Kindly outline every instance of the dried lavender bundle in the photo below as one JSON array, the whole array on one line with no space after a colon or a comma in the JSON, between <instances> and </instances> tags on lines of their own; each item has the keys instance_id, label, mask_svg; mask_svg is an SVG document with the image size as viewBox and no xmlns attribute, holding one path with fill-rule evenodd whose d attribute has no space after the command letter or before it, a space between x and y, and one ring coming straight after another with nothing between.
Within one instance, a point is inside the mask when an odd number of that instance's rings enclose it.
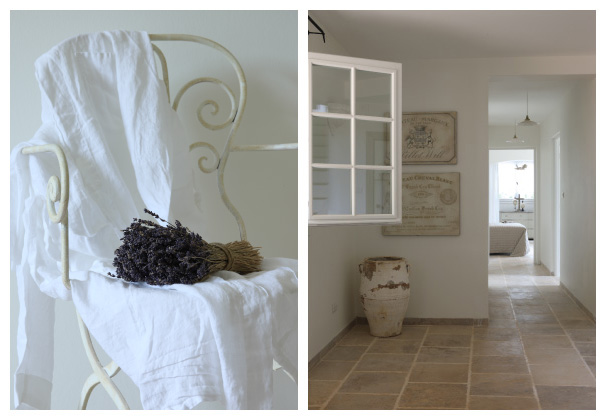
<instances>
[{"instance_id":1,"label":"dried lavender bundle","mask_svg":"<svg viewBox=\"0 0 606 420\"><path fill-rule=\"evenodd\" d=\"M108 273L111 277L119 277L129 282L144 282L154 285L165 285L178 283L191 284L205 280L210 274L222 270L227 270L245 274L259 270L262 259L259 250L246 241L237 241L226 244L208 243L198 234L194 233L177 221L174 225L160 218L157 214L145 209L144 211L167 225L163 226L153 221L135 218L129 227L124 230L123 244L116 250L113 264L116 269L116 274Z\"/></svg>"}]
</instances>

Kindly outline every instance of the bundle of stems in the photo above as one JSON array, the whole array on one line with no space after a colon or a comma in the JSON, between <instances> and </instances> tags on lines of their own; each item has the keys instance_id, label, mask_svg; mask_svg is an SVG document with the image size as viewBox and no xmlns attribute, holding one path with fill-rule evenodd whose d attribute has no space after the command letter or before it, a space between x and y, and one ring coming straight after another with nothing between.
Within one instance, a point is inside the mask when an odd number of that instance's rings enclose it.
<instances>
[{"instance_id":1,"label":"bundle of stems","mask_svg":"<svg viewBox=\"0 0 606 420\"><path fill-rule=\"evenodd\" d=\"M258 249L246 241L236 241L225 244L205 242L199 234L193 232L178 221L173 225L147 209L143 210L167 225L163 226L153 221L135 218L129 227L123 230L122 245L116 250L113 264L116 269L116 274L108 273L111 277L118 277L129 282L143 282L154 285L183 284L191 284L203 281L217 271L226 270L244 274L259 271L262 258Z\"/></svg>"}]
</instances>

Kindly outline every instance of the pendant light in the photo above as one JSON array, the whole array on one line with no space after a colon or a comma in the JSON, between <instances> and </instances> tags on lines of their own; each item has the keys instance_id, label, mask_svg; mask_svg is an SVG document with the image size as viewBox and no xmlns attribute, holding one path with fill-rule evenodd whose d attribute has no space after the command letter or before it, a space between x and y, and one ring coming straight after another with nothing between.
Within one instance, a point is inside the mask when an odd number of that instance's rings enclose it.
<instances>
[{"instance_id":1,"label":"pendant light","mask_svg":"<svg viewBox=\"0 0 606 420\"><path fill-rule=\"evenodd\" d=\"M525 120L524 120L517 124L517 125L524 126L537 126L539 123L536 122L531 120L530 119L528 115L528 90L527 92L527 112Z\"/></svg>"},{"instance_id":2,"label":"pendant light","mask_svg":"<svg viewBox=\"0 0 606 420\"><path fill-rule=\"evenodd\" d=\"M514 120L514 137L510 140L506 140L507 143L515 143L519 144L521 143L525 143L525 140L521 139L520 140L517 136L516 123ZM518 125L520 125L519 123Z\"/></svg>"}]
</instances>

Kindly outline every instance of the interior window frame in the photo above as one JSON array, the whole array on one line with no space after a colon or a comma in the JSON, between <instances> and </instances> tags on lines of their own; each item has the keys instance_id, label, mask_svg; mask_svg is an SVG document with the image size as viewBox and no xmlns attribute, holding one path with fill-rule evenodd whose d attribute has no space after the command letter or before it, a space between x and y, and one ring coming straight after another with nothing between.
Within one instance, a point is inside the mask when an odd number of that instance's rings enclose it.
<instances>
[{"instance_id":1,"label":"interior window frame","mask_svg":"<svg viewBox=\"0 0 606 420\"><path fill-rule=\"evenodd\" d=\"M309 148L309 168L308 225L355 225L359 224L372 225L388 225L401 223L402 211L401 191L402 175L402 146L401 142L402 112L402 67L400 63L396 63L317 53L309 53L308 60L309 82L308 86ZM350 170L351 204L350 203L351 214L314 214L313 203L313 169L345 169ZM346 69L350 69L350 114L313 111L313 65ZM351 155L349 164L313 163L313 117L332 118L350 122L350 149ZM356 114L356 71L362 71L389 74L391 78L391 117L378 117ZM356 214L356 173L357 169L389 171L391 184L390 198L391 210L390 214ZM376 165L360 164L356 162L356 121L376 121L390 124L390 151L391 161L389 165Z\"/></svg>"}]
</instances>

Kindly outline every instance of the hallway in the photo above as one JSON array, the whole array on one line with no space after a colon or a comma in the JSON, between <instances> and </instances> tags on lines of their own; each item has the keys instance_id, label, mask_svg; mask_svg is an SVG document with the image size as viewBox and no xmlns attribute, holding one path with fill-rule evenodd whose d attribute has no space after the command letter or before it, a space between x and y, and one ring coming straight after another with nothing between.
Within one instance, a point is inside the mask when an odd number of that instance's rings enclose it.
<instances>
[{"instance_id":1,"label":"hallway","mask_svg":"<svg viewBox=\"0 0 606 420\"><path fill-rule=\"evenodd\" d=\"M487 325L407 325L400 336L389 338L370 337L367 325L357 325L338 342L309 373L309 409L595 409L595 363L595 325L559 285L558 279L551 276L543 266L534 266L532 252L525 257L491 256L489 264L489 320Z\"/></svg>"}]
</instances>

